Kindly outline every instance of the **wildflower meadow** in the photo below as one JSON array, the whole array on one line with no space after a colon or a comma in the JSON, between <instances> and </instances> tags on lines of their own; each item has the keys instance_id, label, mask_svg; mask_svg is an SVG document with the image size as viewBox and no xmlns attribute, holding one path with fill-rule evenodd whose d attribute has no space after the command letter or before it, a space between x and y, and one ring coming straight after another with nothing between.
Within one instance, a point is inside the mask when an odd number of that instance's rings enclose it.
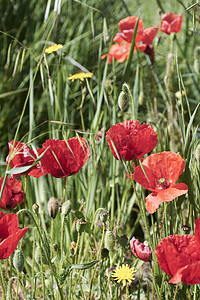
<instances>
[{"instance_id":1,"label":"wildflower meadow","mask_svg":"<svg viewBox=\"0 0 200 300\"><path fill-rule=\"evenodd\" d=\"M26 0L0 1L0 55L1 59L0 80L0 300L23 299L29 300L44 299L51 300L78 299L88 300L131 299L200 300L200 93L200 3L194 0L134 0L97 1L93 0L50 0L46 1Z\"/></svg>"}]
</instances>

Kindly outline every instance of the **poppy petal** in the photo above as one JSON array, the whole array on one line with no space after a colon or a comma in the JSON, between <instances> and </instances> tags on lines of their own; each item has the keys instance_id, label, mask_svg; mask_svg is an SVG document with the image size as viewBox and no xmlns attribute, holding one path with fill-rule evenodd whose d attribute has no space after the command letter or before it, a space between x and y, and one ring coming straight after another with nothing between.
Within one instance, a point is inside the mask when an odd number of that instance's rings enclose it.
<instances>
[{"instance_id":1,"label":"poppy petal","mask_svg":"<svg viewBox=\"0 0 200 300\"><path fill-rule=\"evenodd\" d=\"M122 33L125 30L134 29L136 25L138 18L138 17L133 16L129 16L125 18L119 21L121 22L118 23L119 29ZM138 30L143 30L143 23L142 19L139 19Z\"/></svg>"},{"instance_id":2,"label":"poppy petal","mask_svg":"<svg viewBox=\"0 0 200 300\"><path fill-rule=\"evenodd\" d=\"M197 247L197 243L196 238L192 235L172 235L165 238L157 245L155 250L155 254L157 257L159 265L162 271L163 271L169 275L172 276L181 268L185 267L187 265L196 261L198 261L199 257L200 251L196 249Z\"/></svg>"},{"instance_id":3,"label":"poppy petal","mask_svg":"<svg viewBox=\"0 0 200 300\"><path fill-rule=\"evenodd\" d=\"M139 166L135 168L133 176L134 180L135 180L144 187L151 191L159 192L162 190L174 185L178 178L183 172L185 166L185 162L183 158L178 154L168 151L164 151L164 152L153 154L147 157L142 163L143 167ZM160 179L166 179L165 186L160 183ZM144 174L143 168L145 171Z\"/></svg>"},{"instance_id":4,"label":"poppy petal","mask_svg":"<svg viewBox=\"0 0 200 300\"><path fill-rule=\"evenodd\" d=\"M199 273L200 267L200 261L196 261L195 263L188 265L185 266L179 269L173 276L170 280L169 283L177 284L178 283L182 281L183 282L190 285L194 285L199 283L200 281L200 271Z\"/></svg>"},{"instance_id":5,"label":"poppy petal","mask_svg":"<svg viewBox=\"0 0 200 300\"><path fill-rule=\"evenodd\" d=\"M14 251L16 248L18 244L20 239L25 235L28 229L28 227L25 228L21 229L20 229L16 232L13 234L9 236L4 240L0 243L0 259L4 259L9 257Z\"/></svg>"},{"instance_id":6,"label":"poppy petal","mask_svg":"<svg viewBox=\"0 0 200 300\"><path fill-rule=\"evenodd\" d=\"M162 202L169 202L176 198L177 197L183 195L187 193L188 189L187 185L183 183L181 183L174 185L174 186L167 189L162 190L158 193L153 193L147 196L145 200L146 200L146 204L145 206L147 211L152 214L152 212L153 214Z\"/></svg>"},{"instance_id":7,"label":"poppy petal","mask_svg":"<svg viewBox=\"0 0 200 300\"><path fill-rule=\"evenodd\" d=\"M133 160L133 159L142 157L144 155L154 149L157 143L157 135L153 129L150 125L146 124L139 125L139 120L131 120L129 121L122 122L112 126L110 128L106 133L106 139L108 143L115 158L119 160L123 159L127 161Z\"/></svg>"}]
</instances>

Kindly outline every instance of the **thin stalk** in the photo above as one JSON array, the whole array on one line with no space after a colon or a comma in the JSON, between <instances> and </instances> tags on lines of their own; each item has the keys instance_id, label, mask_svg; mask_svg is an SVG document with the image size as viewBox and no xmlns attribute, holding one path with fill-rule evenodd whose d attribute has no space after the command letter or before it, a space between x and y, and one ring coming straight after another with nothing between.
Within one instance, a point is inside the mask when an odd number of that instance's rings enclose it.
<instances>
[{"instance_id":1,"label":"thin stalk","mask_svg":"<svg viewBox=\"0 0 200 300\"><path fill-rule=\"evenodd\" d=\"M166 201L164 210L161 223L160 236L159 242L160 242L162 238L162 234L164 226L164 220L166 213L168 204Z\"/></svg>"},{"instance_id":2,"label":"thin stalk","mask_svg":"<svg viewBox=\"0 0 200 300\"><path fill-rule=\"evenodd\" d=\"M2 262L0 259L0 280L2 291L3 300L7 299L6 298L6 296L5 291L6 291L5 287L6 285L3 273L2 266Z\"/></svg>"},{"instance_id":3,"label":"thin stalk","mask_svg":"<svg viewBox=\"0 0 200 300\"><path fill-rule=\"evenodd\" d=\"M114 215L115 201L115 180L116 164L116 160L113 156L113 163L112 178L112 186L111 201L111 220L113 223L114 219Z\"/></svg>"},{"instance_id":4,"label":"thin stalk","mask_svg":"<svg viewBox=\"0 0 200 300\"><path fill-rule=\"evenodd\" d=\"M137 201L137 203L139 207L141 215L142 215L145 227L145 229L148 235L150 245L153 250L153 245L152 245L150 233L149 226L147 222L147 220L145 212L143 208L143 206L140 199L139 198L138 193L137 195L136 187L133 177L130 164L130 160L129 163L129 169L131 176L132 183L134 191Z\"/></svg>"},{"instance_id":5,"label":"thin stalk","mask_svg":"<svg viewBox=\"0 0 200 300\"><path fill-rule=\"evenodd\" d=\"M176 288L173 299L174 300L176 299L176 297L178 289L178 285L177 283Z\"/></svg>"},{"instance_id":6,"label":"thin stalk","mask_svg":"<svg viewBox=\"0 0 200 300\"><path fill-rule=\"evenodd\" d=\"M101 250L103 246L105 234L105 223L103 223L103 231L102 235L101 242L97 257L97 261L99 259L101 252ZM90 283L89 298L89 300L91 296L92 286L95 275L97 267L97 264L94 269L92 277Z\"/></svg>"},{"instance_id":7,"label":"thin stalk","mask_svg":"<svg viewBox=\"0 0 200 300\"><path fill-rule=\"evenodd\" d=\"M166 273L164 273L161 284L160 291L160 299L162 300L162 292L165 279L166 275Z\"/></svg>"}]
</instances>

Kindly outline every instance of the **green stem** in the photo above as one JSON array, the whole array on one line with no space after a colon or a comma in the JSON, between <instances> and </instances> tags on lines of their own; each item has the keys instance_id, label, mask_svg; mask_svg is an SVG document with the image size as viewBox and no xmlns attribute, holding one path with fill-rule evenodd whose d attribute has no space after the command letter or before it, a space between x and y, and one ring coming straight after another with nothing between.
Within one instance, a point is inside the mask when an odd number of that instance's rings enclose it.
<instances>
[{"instance_id":1,"label":"green stem","mask_svg":"<svg viewBox=\"0 0 200 300\"><path fill-rule=\"evenodd\" d=\"M178 284L177 282L176 288L173 299L174 300L176 299L176 297L178 289Z\"/></svg>"},{"instance_id":2,"label":"green stem","mask_svg":"<svg viewBox=\"0 0 200 300\"><path fill-rule=\"evenodd\" d=\"M115 181L116 165L116 160L113 156L113 163L112 178L112 186L111 201L111 221L112 223L114 219L114 215L115 199Z\"/></svg>"},{"instance_id":3,"label":"green stem","mask_svg":"<svg viewBox=\"0 0 200 300\"><path fill-rule=\"evenodd\" d=\"M160 236L159 242L160 242L162 238L162 234L164 226L164 220L166 213L168 204L166 201L164 210L161 223Z\"/></svg>"},{"instance_id":4,"label":"green stem","mask_svg":"<svg viewBox=\"0 0 200 300\"><path fill-rule=\"evenodd\" d=\"M142 215L145 227L145 229L148 235L149 241L151 248L152 249L153 249L153 245L151 241L150 231L149 229L149 225L148 225L146 216L145 211L143 205L144 204L140 202L142 202L139 197L136 190L136 186L134 181L133 176L131 169L130 160L129 162L129 168L131 176L132 183L134 191L137 201L138 207L139 205L140 212Z\"/></svg>"},{"instance_id":5,"label":"green stem","mask_svg":"<svg viewBox=\"0 0 200 300\"><path fill-rule=\"evenodd\" d=\"M7 299L5 297L5 286L6 286L4 277L2 267L2 262L0 259L0 280L2 291L3 300Z\"/></svg>"}]
</instances>

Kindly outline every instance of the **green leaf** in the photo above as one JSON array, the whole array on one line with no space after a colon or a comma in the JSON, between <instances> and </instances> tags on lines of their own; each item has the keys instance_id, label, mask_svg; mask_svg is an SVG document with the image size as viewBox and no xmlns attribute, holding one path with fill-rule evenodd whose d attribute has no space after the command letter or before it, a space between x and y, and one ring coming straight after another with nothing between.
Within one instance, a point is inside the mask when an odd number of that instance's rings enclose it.
<instances>
[{"instance_id":1,"label":"green leaf","mask_svg":"<svg viewBox=\"0 0 200 300\"><path fill-rule=\"evenodd\" d=\"M135 46L135 42L138 28L139 22L140 19L138 18L134 32L131 44L131 47L128 59L126 65L124 69L123 76L124 76L124 80L126 81L130 71L130 67L133 55L134 48Z\"/></svg>"},{"instance_id":2,"label":"green leaf","mask_svg":"<svg viewBox=\"0 0 200 300\"><path fill-rule=\"evenodd\" d=\"M70 270L74 269L83 270L88 269L92 267L99 262L99 260L95 260L89 263L83 264L81 264L71 265Z\"/></svg>"},{"instance_id":3,"label":"green leaf","mask_svg":"<svg viewBox=\"0 0 200 300\"><path fill-rule=\"evenodd\" d=\"M34 162L32 165L21 167L16 168L12 168L11 170L6 171L7 174L11 174L14 175L26 172L27 171L37 164L41 159L45 153L49 148L49 146Z\"/></svg>"}]
</instances>

